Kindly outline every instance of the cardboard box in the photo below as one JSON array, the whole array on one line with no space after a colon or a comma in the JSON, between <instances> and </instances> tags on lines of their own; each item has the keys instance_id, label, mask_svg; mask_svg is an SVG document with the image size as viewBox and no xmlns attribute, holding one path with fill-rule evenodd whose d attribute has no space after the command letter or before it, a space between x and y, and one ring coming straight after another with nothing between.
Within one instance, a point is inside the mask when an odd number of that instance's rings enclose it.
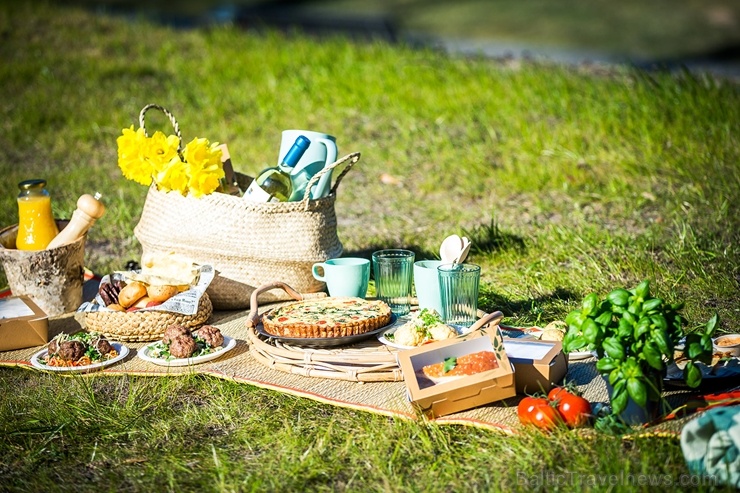
<instances>
[{"instance_id":1,"label":"cardboard box","mask_svg":"<svg viewBox=\"0 0 740 493\"><path fill-rule=\"evenodd\" d=\"M495 331L483 332L479 331L466 338L441 341L398 353L397 358L406 383L409 399L414 406L429 417L435 417L450 414L514 396L515 394L514 369L505 352L500 332L497 327ZM423 374L422 368L428 365L442 362L449 357L459 357L480 351L490 351L494 353L498 364L497 368L435 384Z\"/></svg>"},{"instance_id":2,"label":"cardboard box","mask_svg":"<svg viewBox=\"0 0 740 493\"><path fill-rule=\"evenodd\" d=\"M562 343L553 341L542 341L536 340L503 338L504 344L509 359L514 365L516 372L516 391L520 394L532 394L538 391L548 391L566 375L568 367L567 357L562 351Z\"/></svg>"},{"instance_id":3,"label":"cardboard box","mask_svg":"<svg viewBox=\"0 0 740 493\"><path fill-rule=\"evenodd\" d=\"M0 298L0 351L12 350L44 345L49 342L48 337L48 315L27 296Z\"/></svg>"}]
</instances>

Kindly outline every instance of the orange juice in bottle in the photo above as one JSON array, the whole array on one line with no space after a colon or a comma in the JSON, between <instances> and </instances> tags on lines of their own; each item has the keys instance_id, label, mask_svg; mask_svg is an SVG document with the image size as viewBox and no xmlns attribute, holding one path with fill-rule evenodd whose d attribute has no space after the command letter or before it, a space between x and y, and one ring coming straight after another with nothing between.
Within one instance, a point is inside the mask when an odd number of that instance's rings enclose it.
<instances>
[{"instance_id":1,"label":"orange juice in bottle","mask_svg":"<svg viewBox=\"0 0 740 493\"><path fill-rule=\"evenodd\" d=\"M16 248L20 250L43 250L59 232L52 214L50 196L45 187L47 182L42 179L23 180L19 184L20 192L18 196L19 220L18 233L16 241Z\"/></svg>"}]
</instances>

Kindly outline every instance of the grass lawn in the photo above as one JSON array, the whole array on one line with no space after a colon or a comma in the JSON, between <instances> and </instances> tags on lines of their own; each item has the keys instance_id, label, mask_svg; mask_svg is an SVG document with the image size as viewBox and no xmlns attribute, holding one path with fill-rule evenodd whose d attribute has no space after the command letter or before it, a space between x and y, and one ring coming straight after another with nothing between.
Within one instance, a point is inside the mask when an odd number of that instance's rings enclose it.
<instances>
[{"instance_id":1,"label":"grass lawn","mask_svg":"<svg viewBox=\"0 0 740 493\"><path fill-rule=\"evenodd\" d=\"M300 37L247 35L229 27L187 31L94 16L79 10L3 1L0 12L0 226L17 223L17 182L34 176L47 178L56 216L69 218L81 193L102 192L108 211L88 235L87 266L104 274L141 255L133 234L147 189L123 178L116 164L116 136L137 121L139 108L154 101L175 112L186 140L197 136L228 143L236 169L252 175L275 161L283 128L307 128L335 134L342 154L359 150L363 157L340 186L336 207L345 254L365 255L380 247L407 247L426 259L434 257L442 238L451 233L465 234L475 242L469 261L482 265L481 309L502 309L509 325L540 324L563 318L589 292L605 293L617 286L631 287L648 277L655 291L670 302L685 300L690 331L718 311L721 332L738 332L740 273L740 92L737 85L707 77L637 72L617 67L610 70L442 58L438 53L334 39L318 42ZM0 489L12 491L73 490L120 491L201 490L212 491L298 490L407 491L605 489L614 477L614 491L674 490L687 472L677 439L652 437L629 440L556 431L551 437L529 431L515 438L477 429L406 421L338 408L253 387L202 377L167 378L117 377L71 378L0 368ZM165 119L153 117L147 127L168 129ZM657 485L637 484L641 474Z\"/></svg>"}]
</instances>

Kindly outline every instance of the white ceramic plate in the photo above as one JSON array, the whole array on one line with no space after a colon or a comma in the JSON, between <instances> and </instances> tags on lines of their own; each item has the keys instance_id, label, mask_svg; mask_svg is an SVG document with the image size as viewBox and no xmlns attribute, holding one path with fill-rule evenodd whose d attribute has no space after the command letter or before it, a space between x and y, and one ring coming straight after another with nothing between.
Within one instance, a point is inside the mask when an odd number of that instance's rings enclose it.
<instances>
[{"instance_id":1,"label":"white ceramic plate","mask_svg":"<svg viewBox=\"0 0 740 493\"><path fill-rule=\"evenodd\" d=\"M387 338L386 336L394 334L397 329L409 320L404 320L400 323L396 324L386 330L379 333L377 337L380 342L390 347L403 350L412 349L420 346L407 346L399 344ZM466 334L470 331L470 328L453 325L449 325L458 333L458 336ZM427 343L436 342L434 341L428 341Z\"/></svg>"},{"instance_id":2,"label":"white ceramic plate","mask_svg":"<svg viewBox=\"0 0 740 493\"><path fill-rule=\"evenodd\" d=\"M156 358L149 355L153 345L160 341L151 343L138 350L137 356L143 360L161 366L184 366L195 365L216 359L225 354L236 346L236 340L224 335L224 342L221 349L211 353L192 358L177 358L168 360L161 358Z\"/></svg>"},{"instance_id":3,"label":"white ceramic plate","mask_svg":"<svg viewBox=\"0 0 740 493\"><path fill-rule=\"evenodd\" d=\"M56 372L77 373L84 373L104 368L113 364L125 358L129 353L129 349L120 343L110 342L111 346L118 352L117 356L111 359L101 362L83 366L69 367L56 367L45 365L39 360L48 354L48 349L44 349L38 352L31 357L31 365L39 369Z\"/></svg>"}]
</instances>

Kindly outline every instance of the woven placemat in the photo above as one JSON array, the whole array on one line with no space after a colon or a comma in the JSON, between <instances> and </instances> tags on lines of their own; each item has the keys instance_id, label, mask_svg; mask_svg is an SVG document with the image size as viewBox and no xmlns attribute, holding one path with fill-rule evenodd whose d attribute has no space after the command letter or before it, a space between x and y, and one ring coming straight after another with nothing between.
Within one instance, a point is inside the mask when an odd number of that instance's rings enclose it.
<instances>
[{"instance_id":1,"label":"woven placemat","mask_svg":"<svg viewBox=\"0 0 740 493\"><path fill-rule=\"evenodd\" d=\"M174 376L192 373L199 373L253 385L338 406L392 416L414 419L419 417L407 399L405 383L398 381L365 382L320 378L276 370L258 361L250 351L248 343L250 336L246 327L247 311L232 312L214 312L209 322L218 327L224 334L238 340L235 349L215 360L192 367L163 367L145 361L136 356L136 352L145 343L125 343L132 352L125 360L92 375L119 375ZM521 428L515 410L521 397L515 397L469 410L438 418L434 422L442 424L462 424L514 433ZM596 370L593 359L571 362L566 379L577 385L590 402L603 402L608 400L606 386ZM0 366L28 368L37 371L30 363L31 356L43 347L37 347L19 350L0 352ZM71 333L81 329L81 317L71 314L49 319L50 338L61 332ZM643 431L676 436L687 418L664 422ZM677 391L667 393L668 402L675 408L688 401L692 393ZM377 344L380 351L382 343L369 339L364 345ZM277 305L264 307L265 311Z\"/></svg>"}]
</instances>

